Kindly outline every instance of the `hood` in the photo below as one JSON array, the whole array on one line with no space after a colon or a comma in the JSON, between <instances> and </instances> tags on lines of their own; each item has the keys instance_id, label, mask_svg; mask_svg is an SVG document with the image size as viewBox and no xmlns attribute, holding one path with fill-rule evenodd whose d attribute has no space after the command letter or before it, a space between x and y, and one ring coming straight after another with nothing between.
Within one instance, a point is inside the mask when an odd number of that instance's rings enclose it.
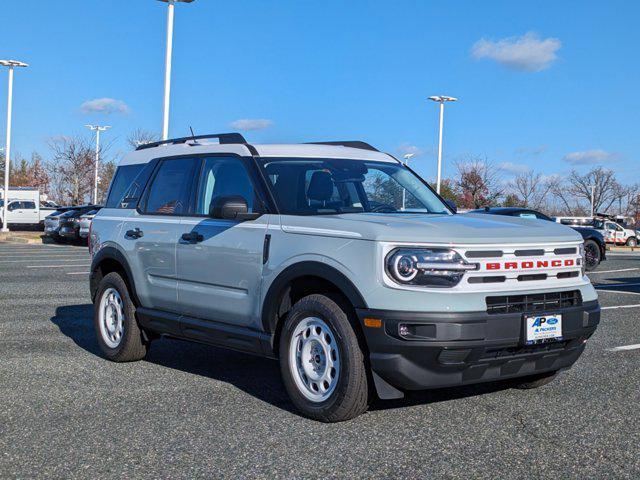
<instances>
[{"instance_id":1,"label":"hood","mask_svg":"<svg viewBox=\"0 0 640 480\"><path fill-rule=\"evenodd\" d=\"M358 213L350 214L307 216L282 216L282 225L284 230L290 233L331 236L390 242L406 242L448 244L500 244L545 243L581 241L581 236L569 227L553 222L483 214L434 215L426 214L391 214Z\"/></svg>"}]
</instances>

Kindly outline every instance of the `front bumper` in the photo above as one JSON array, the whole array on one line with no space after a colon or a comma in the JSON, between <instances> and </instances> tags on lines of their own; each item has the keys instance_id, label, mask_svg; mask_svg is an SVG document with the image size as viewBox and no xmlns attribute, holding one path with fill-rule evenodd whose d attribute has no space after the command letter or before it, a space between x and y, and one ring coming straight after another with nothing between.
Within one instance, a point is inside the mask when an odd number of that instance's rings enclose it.
<instances>
[{"instance_id":1,"label":"front bumper","mask_svg":"<svg viewBox=\"0 0 640 480\"><path fill-rule=\"evenodd\" d=\"M524 345L524 313L492 314L485 312L457 313L430 313L398 312L379 310L357 310L370 353L372 371L393 387L404 390L419 390L494 381L565 369L572 366L584 350L586 341L594 332L600 320L600 308L598 302L594 301L578 306L548 312L563 315L563 341L533 345ZM398 329L400 323L411 325L419 332L419 339L406 340L399 336ZM364 318L382 319L382 328L365 327Z\"/></svg>"}]
</instances>

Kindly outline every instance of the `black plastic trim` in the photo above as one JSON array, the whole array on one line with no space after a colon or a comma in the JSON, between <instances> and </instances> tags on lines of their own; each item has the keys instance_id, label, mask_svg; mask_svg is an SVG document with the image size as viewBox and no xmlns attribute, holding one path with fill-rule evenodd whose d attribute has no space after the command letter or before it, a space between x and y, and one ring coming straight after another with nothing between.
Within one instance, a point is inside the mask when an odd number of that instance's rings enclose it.
<instances>
[{"instance_id":1,"label":"black plastic trim","mask_svg":"<svg viewBox=\"0 0 640 480\"><path fill-rule=\"evenodd\" d=\"M322 145L337 146L341 146L359 149L377 152L380 151L368 143L361 141L327 141L325 142L307 142L307 144L312 145Z\"/></svg>"},{"instance_id":2,"label":"black plastic trim","mask_svg":"<svg viewBox=\"0 0 640 480\"><path fill-rule=\"evenodd\" d=\"M316 276L328 281L335 285L348 299L354 308L368 308L366 303L363 297L358 290L350 280L340 272L331 266L319 262L309 261L305 261L290 266L281 272L278 276L272 283L266 295L262 308L262 319L263 329L267 332L274 332L276 328L277 316L277 310L286 286L297 278L307 276Z\"/></svg>"},{"instance_id":3,"label":"black plastic trim","mask_svg":"<svg viewBox=\"0 0 640 480\"><path fill-rule=\"evenodd\" d=\"M140 307L136 311L136 315L143 328L157 334L198 342L262 356L272 356L271 344L272 342L271 335L245 327L238 326L152 309Z\"/></svg>"},{"instance_id":4,"label":"black plastic trim","mask_svg":"<svg viewBox=\"0 0 640 480\"><path fill-rule=\"evenodd\" d=\"M97 279L98 268L101 263L106 260L113 260L120 264L124 270L127 277L125 280L131 291L131 295L135 303L139 305L139 301L136 290L132 271L126 258L119 250L114 247L104 247L95 254L92 260L90 271L90 292L92 301L94 302L98 287L98 277Z\"/></svg>"}]
</instances>

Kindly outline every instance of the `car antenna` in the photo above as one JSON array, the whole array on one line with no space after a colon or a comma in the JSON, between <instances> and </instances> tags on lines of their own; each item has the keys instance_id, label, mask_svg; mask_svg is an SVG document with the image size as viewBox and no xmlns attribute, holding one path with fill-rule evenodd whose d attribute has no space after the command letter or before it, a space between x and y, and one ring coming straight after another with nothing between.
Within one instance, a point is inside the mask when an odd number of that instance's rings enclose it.
<instances>
[{"instance_id":1,"label":"car antenna","mask_svg":"<svg viewBox=\"0 0 640 480\"><path fill-rule=\"evenodd\" d=\"M193 128L191 126L189 127L190 129L193 141L196 144L198 144Z\"/></svg>"}]
</instances>

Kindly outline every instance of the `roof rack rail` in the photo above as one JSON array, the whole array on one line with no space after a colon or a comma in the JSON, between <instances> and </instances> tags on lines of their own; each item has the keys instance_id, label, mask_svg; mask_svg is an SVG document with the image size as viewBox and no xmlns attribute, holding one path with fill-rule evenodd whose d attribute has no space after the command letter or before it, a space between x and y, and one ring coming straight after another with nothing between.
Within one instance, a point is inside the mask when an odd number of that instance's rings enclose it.
<instances>
[{"instance_id":1,"label":"roof rack rail","mask_svg":"<svg viewBox=\"0 0 640 480\"><path fill-rule=\"evenodd\" d=\"M324 145L328 145L341 146L372 151L378 152L380 151L368 143L361 141L329 141L327 142L308 142L308 144Z\"/></svg>"},{"instance_id":2,"label":"roof rack rail","mask_svg":"<svg viewBox=\"0 0 640 480\"><path fill-rule=\"evenodd\" d=\"M135 150L141 150L169 144L181 144L191 140L214 139L218 139L220 144L246 144L247 142L245 138L239 133L225 133L221 134L212 134L177 138L159 141L140 145Z\"/></svg>"}]
</instances>

